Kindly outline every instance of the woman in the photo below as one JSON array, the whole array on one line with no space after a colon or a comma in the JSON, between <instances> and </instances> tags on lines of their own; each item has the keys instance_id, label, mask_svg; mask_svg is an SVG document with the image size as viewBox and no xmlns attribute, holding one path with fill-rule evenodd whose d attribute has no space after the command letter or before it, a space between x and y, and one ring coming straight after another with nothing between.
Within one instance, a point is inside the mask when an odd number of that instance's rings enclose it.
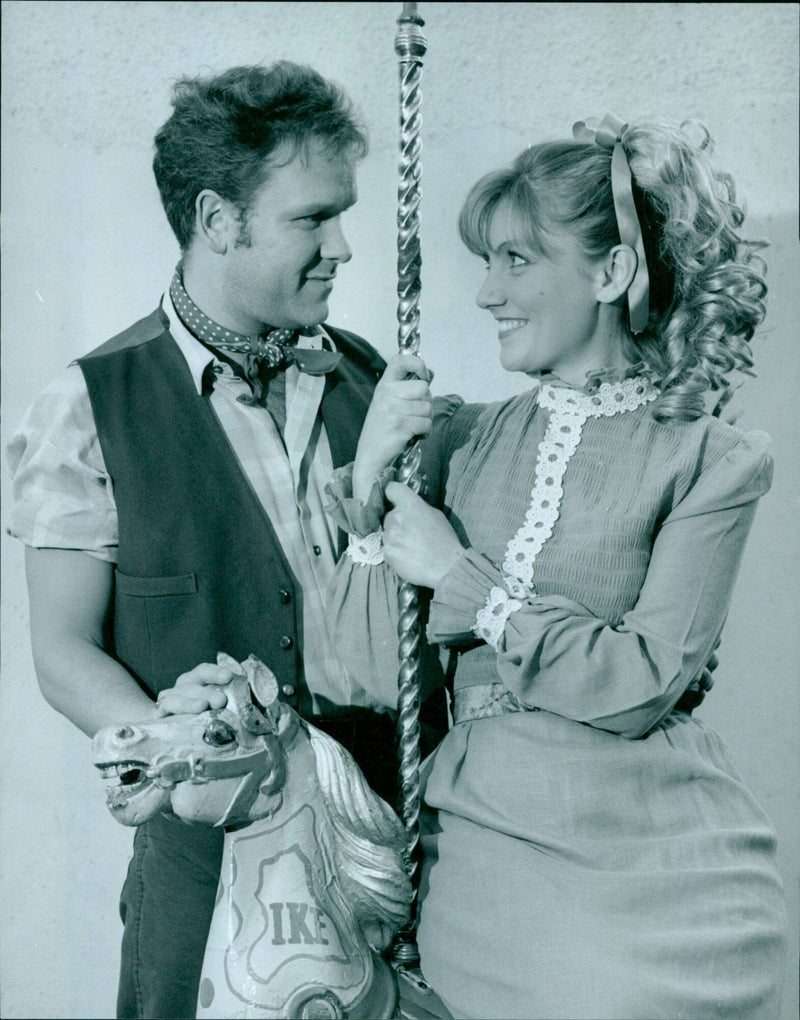
<instances>
[{"instance_id":1,"label":"woman","mask_svg":"<svg viewBox=\"0 0 800 1020\"><path fill-rule=\"evenodd\" d=\"M333 478L333 512L354 537L334 581L335 628L344 659L377 700L392 706L396 698L396 576L431 590L427 636L455 662L453 726L424 768L424 802L438 814L426 838L418 938L425 976L457 1017L749 1018L778 1016L783 965L785 912L771 826L741 781L722 739L690 714L711 687L717 649L741 555L758 500L769 489L772 467L766 434L741 432L704 409L715 393L717 414L732 390L731 373L750 370L749 341L764 315L765 286L755 244L742 239L733 181L710 164L708 137L696 146L683 131L656 123L626 124L607 116L596 132L577 124L578 140L534 146L473 186L460 217L461 238L488 266L477 302L497 319L502 366L532 376L532 389L500 404L468 405L456 397L431 404L426 367L418 358L395 357L375 393L353 467ZM423 444L424 500L391 479L391 463L412 435L428 433Z\"/></svg>"}]
</instances>

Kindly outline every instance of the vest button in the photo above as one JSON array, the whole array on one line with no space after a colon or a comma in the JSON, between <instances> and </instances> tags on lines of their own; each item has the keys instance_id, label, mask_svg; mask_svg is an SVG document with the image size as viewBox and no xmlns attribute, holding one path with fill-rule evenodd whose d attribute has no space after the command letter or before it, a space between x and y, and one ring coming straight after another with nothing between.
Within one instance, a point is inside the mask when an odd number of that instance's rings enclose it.
<instances>
[{"instance_id":1,"label":"vest button","mask_svg":"<svg viewBox=\"0 0 800 1020\"><path fill-rule=\"evenodd\" d=\"M314 545L313 547L313 551L316 556L320 556L322 551L320 546L318 545Z\"/></svg>"},{"instance_id":2,"label":"vest button","mask_svg":"<svg viewBox=\"0 0 800 1020\"><path fill-rule=\"evenodd\" d=\"M288 697L294 696L295 692L295 686L289 683L282 685L281 689L283 694Z\"/></svg>"},{"instance_id":3,"label":"vest button","mask_svg":"<svg viewBox=\"0 0 800 1020\"><path fill-rule=\"evenodd\" d=\"M279 600L282 604L287 604L291 602L291 594L288 590L282 589L278 592Z\"/></svg>"},{"instance_id":4,"label":"vest button","mask_svg":"<svg viewBox=\"0 0 800 1020\"><path fill-rule=\"evenodd\" d=\"M287 650L292 648L294 643L292 637L288 635L282 635L279 640L279 644L282 649Z\"/></svg>"}]
</instances>

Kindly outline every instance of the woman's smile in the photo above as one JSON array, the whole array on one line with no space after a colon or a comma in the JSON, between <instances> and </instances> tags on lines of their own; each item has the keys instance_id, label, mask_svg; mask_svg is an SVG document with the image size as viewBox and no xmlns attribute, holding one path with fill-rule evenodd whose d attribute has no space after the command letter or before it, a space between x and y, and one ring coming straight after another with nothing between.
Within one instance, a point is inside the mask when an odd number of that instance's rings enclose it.
<instances>
[{"instance_id":1,"label":"woman's smile","mask_svg":"<svg viewBox=\"0 0 800 1020\"><path fill-rule=\"evenodd\" d=\"M527 325L529 320L525 319L513 319L498 319L498 333L501 340L511 333Z\"/></svg>"}]
</instances>

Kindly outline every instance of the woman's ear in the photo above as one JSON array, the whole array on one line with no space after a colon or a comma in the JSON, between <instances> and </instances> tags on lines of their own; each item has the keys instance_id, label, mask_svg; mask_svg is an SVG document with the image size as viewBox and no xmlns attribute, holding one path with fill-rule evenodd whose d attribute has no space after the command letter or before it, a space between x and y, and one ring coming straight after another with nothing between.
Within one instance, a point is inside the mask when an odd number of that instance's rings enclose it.
<instances>
[{"instance_id":1,"label":"woman's ear","mask_svg":"<svg viewBox=\"0 0 800 1020\"><path fill-rule=\"evenodd\" d=\"M196 219L195 224L195 237L216 254L224 254L237 237L238 225L234 210L230 203L223 199L215 192L208 188L198 193L195 204Z\"/></svg>"},{"instance_id":2,"label":"woman's ear","mask_svg":"<svg viewBox=\"0 0 800 1020\"><path fill-rule=\"evenodd\" d=\"M603 262L598 278L598 286L596 295L599 302L611 304L616 302L626 294L634 278L638 265L638 257L633 248L627 245L620 244L611 249Z\"/></svg>"}]
</instances>

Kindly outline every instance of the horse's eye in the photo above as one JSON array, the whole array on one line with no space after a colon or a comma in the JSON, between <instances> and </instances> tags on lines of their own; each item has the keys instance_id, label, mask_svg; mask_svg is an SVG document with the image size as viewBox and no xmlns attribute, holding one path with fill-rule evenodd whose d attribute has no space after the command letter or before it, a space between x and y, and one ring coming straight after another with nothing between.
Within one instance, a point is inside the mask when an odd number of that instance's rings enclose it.
<instances>
[{"instance_id":1,"label":"horse's eye","mask_svg":"<svg viewBox=\"0 0 800 1020\"><path fill-rule=\"evenodd\" d=\"M218 718L210 724L203 733L203 741L210 745L219 747L236 741L236 731L226 722Z\"/></svg>"}]
</instances>

